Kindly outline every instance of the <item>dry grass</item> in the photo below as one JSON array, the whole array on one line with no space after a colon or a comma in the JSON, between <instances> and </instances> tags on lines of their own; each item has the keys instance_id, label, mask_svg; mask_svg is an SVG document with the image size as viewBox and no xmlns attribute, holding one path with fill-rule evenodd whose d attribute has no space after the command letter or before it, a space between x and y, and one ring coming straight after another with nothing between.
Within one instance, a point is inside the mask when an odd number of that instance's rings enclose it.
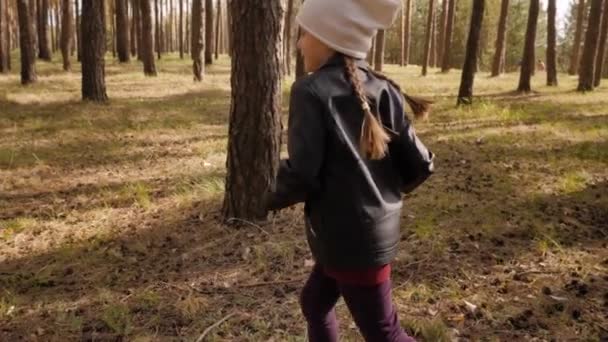
<instances>
[{"instance_id":1,"label":"dry grass","mask_svg":"<svg viewBox=\"0 0 608 342\"><path fill-rule=\"evenodd\" d=\"M25 89L19 85L17 73L0 77L0 340L124 340L145 341L194 340L206 329L231 314L227 320L209 332L208 341L303 341L305 335L297 294L309 270L310 255L301 232L301 208L285 210L262 225L232 229L218 223L223 186L229 95L229 62L224 58L210 68L207 80L201 84L191 82L189 62L170 56L159 63L160 77L143 78L139 64L120 65L108 60L108 91L112 102L103 106L79 102L79 73L64 74L57 63L39 63L40 83ZM608 294L608 197L608 87L583 95L574 92L576 79L561 75L559 88L545 88L540 72L534 79L535 94L513 95L518 76L512 73L493 80L480 73L476 81L477 100L471 108L454 107L459 73L419 75L419 68L387 66L388 72L410 93L434 97L438 102L430 121L416 124L418 131L438 156L437 173L419 192L407 197L401 251L394 267L394 297L404 326L423 341L472 340L519 340L595 341L606 337ZM344 305L338 305L344 341L361 341ZM477 305L473 313L463 301Z\"/></svg>"}]
</instances>

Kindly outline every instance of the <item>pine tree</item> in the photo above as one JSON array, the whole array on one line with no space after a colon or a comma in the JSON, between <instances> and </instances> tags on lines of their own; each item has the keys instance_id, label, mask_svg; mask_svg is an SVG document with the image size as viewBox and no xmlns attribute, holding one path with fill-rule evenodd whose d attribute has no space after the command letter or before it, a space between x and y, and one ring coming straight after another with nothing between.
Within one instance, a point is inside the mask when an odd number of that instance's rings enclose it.
<instances>
[{"instance_id":1,"label":"pine tree","mask_svg":"<svg viewBox=\"0 0 608 342\"><path fill-rule=\"evenodd\" d=\"M481 29L483 23L483 19L485 7L485 0L474 0L471 18L469 33L467 41L467 45L465 62L463 68L457 103L458 105L465 104L472 104L474 79L478 57Z\"/></svg>"},{"instance_id":2,"label":"pine tree","mask_svg":"<svg viewBox=\"0 0 608 342\"><path fill-rule=\"evenodd\" d=\"M521 92L531 92L531 78L536 65L535 54L535 46L537 25L540 8L539 0L530 0L530 7L528 17L528 22L526 32L526 36L524 49L521 66L520 79L518 89Z\"/></svg>"}]
</instances>

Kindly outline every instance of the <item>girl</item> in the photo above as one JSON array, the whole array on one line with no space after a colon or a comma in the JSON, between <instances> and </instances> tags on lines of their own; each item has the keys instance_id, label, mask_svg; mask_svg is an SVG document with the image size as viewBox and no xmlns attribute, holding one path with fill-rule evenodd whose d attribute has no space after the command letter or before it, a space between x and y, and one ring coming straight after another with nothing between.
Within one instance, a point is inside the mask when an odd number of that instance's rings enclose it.
<instances>
[{"instance_id":1,"label":"girl","mask_svg":"<svg viewBox=\"0 0 608 342\"><path fill-rule=\"evenodd\" d=\"M400 235L401 194L413 190L433 172L433 156L419 140L404 112L404 98L412 107L416 116L424 116L430 103L404 95L396 83L370 69L364 60L376 31L390 27L400 8L401 0L306 0L296 19L302 32L298 45L304 57L306 72L311 73L292 86L288 132L289 159L281 161L275 189L268 197L269 210L278 210L305 201L306 234L316 264L302 292L301 306L308 325L309 341L338 341L338 332L334 307L339 297L343 297L358 327L367 341L415 341L403 332L391 301L390 264L396 253Z\"/></svg>"}]
</instances>

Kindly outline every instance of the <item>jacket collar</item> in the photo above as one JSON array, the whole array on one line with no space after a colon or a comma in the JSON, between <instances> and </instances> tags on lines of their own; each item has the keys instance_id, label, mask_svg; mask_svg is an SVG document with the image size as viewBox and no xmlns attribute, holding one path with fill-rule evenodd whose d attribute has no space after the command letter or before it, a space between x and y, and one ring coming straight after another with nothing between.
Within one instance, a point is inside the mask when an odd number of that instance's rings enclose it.
<instances>
[{"instance_id":1,"label":"jacket collar","mask_svg":"<svg viewBox=\"0 0 608 342\"><path fill-rule=\"evenodd\" d=\"M319 69L322 69L327 67L338 66L344 66L345 64L344 60L344 56L342 53L336 52L333 56L329 58L327 62ZM367 68L368 64L366 60L364 59L354 59L356 65L360 68Z\"/></svg>"}]
</instances>

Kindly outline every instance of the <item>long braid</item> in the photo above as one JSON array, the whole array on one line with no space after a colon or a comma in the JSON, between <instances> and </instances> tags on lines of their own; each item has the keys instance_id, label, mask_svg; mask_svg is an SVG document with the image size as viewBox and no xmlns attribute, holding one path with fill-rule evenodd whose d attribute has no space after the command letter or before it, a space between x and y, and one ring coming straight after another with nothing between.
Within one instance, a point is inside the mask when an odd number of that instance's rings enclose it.
<instances>
[{"instance_id":1,"label":"long braid","mask_svg":"<svg viewBox=\"0 0 608 342\"><path fill-rule=\"evenodd\" d=\"M354 92L358 99L364 112L364 117L360 140L360 150L362 155L372 160L377 160L381 159L386 155L388 148L389 136L380 123L378 118L373 114L368 102L367 98L364 93L362 84L357 72L357 67L352 58L345 56L346 75L353 88Z\"/></svg>"},{"instance_id":2,"label":"long braid","mask_svg":"<svg viewBox=\"0 0 608 342\"><path fill-rule=\"evenodd\" d=\"M370 68L368 70L376 77L386 81L399 91L404 97L409 106L411 107L415 117L418 119L423 119L427 118L430 112L431 106L433 102L429 100L423 98L410 96L411 95L406 94L396 82L385 75Z\"/></svg>"}]
</instances>

